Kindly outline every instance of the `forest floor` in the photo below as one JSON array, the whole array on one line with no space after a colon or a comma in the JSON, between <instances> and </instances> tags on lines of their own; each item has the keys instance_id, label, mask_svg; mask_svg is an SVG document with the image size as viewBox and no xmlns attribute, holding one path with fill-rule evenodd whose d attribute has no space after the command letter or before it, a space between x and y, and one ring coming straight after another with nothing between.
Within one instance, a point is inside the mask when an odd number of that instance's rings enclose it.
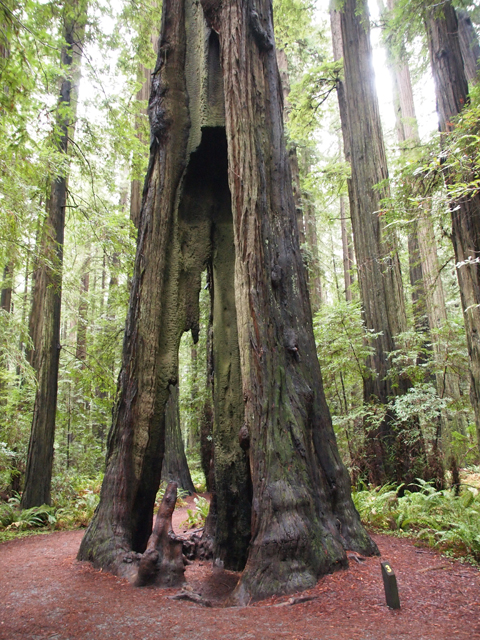
<instances>
[{"instance_id":1,"label":"forest floor","mask_svg":"<svg viewBox=\"0 0 480 640\"><path fill-rule=\"evenodd\" d=\"M76 557L83 531L68 531L17 539L0 544L0 640L7 640L221 640L451 640L480 638L480 572L477 568L448 559L429 549L417 547L408 539L384 535L374 535L384 560L388 560L396 573L402 609L394 611L386 607L379 558L369 558L362 562L350 560L350 568L322 578L314 588L297 596L309 596L310 600L297 603L293 597L278 597L242 608L225 608L221 605L235 585L238 574L213 569L209 562L196 562L186 568L187 591L199 594L213 606L207 607L188 601L172 600L179 589L136 588L126 581L94 569L89 563L77 562ZM175 511L174 528L178 531L187 514L186 507Z\"/></svg>"}]
</instances>

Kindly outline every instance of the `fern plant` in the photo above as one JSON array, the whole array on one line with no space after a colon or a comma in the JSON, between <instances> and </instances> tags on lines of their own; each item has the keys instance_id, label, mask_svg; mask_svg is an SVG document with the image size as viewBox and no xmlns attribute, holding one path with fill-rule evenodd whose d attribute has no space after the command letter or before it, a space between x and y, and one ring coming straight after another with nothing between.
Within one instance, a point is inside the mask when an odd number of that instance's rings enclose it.
<instances>
[{"instance_id":1,"label":"fern plant","mask_svg":"<svg viewBox=\"0 0 480 640\"><path fill-rule=\"evenodd\" d=\"M402 497L398 497L398 490L392 485L387 485L378 489L365 489L353 493L354 502L363 522L368 526L387 531L404 532L444 551L462 557L466 557L480 563L480 494L476 493L468 488L464 488L458 497L453 490L437 490L425 481L417 479L417 492L406 491Z\"/></svg>"}]
</instances>

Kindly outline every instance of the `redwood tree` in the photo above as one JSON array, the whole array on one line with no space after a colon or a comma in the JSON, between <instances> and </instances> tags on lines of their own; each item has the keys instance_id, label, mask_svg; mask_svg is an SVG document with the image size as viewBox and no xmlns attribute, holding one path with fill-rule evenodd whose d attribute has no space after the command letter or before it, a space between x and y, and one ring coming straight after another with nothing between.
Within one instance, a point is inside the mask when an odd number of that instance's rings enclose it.
<instances>
[{"instance_id":1,"label":"redwood tree","mask_svg":"<svg viewBox=\"0 0 480 640\"><path fill-rule=\"evenodd\" d=\"M438 330L447 324L447 312L439 264L436 241L431 213L427 198L422 198L422 204L412 208L408 236L409 266L415 328L417 332L425 335L423 347L427 349L433 346L433 353L438 363L445 361L446 347L438 337ZM387 37L386 44L389 65L392 72L394 105L395 109L397 138L403 153L420 145L408 56L403 40L395 49ZM440 397L446 396L458 401L461 396L458 377L448 369L436 375L437 391ZM465 434L464 417L460 411L451 416L445 412L442 416L442 444L444 452L449 449L452 429ZM411 182L412 191L422 196L428 195L428 183L420 178ZM396 0L387 0L388 11L394 12Z\"/></svg>"},{"instance_id":2,"label":"redwood tree","mask_svg":"<svg viewBox=\"0 0 480 640\"><path fill-rule=\"evenodd\" d=\"M35 351L31 360L37 373L37 387L27 461L25 486L22 498L22 507L27 508L50 503L50 491L53 460L59 360L60 352L60 324L63 252L68 175L68 162L65 158L65 162L59 173L52 178L40 240L41 255L36 271L30 325L30 330ZM67 0L62 8L63 32L64 42L61 51L61 62L65 75L60 80L60 92L57 109L56 126L53 135L56 148L60 154L67 156L73 131L77 88L86 20L86 0Z\"/></svg>"},{"instance_id":3,"label":"redwood tree","mask_svg":"<svg viewBox=\"0 0 480 640\"><path fill-rule=\"evenodd\" d=\"M452 232L452 239L457 265L457 273L464 318L469 356L471 377L470 396L476 418L477 439L480 446L480 256L480 196L477 192L472 198L464 197L451 202ZM431 64L435 83L440 132L449 133L454 127L454 120L468 102L468 85L460 47L457 18L451 2L444 2L441 6L427 7L424 14ZM447 167L444 174L447 183L451 182L451 175Z\"/></svg>"},{"instance_id":4,"label":"redwood tree","mask_svg":"<svg viewBox=\"0 0 480 640\"><path fill-rule=\"evenodd\" d=\"M417 447L402 446L403 442L415 440L411 433L406 437L397 437L393 425L396 416L388 405L395 396L406 392L409 386L407 379L393 380L389 355L396 348L395 337L406 329L406 316L401 275L395 236L386 231L381 200L388 196L388 172L372 65L368 8L365 0L344 0L340 11L331 11L332 33L335 57L344 59L344 82L339 83L338 94L346 160L351 164L351 177L348 182L350 211L361 300L366 329L374 335L370 342L372 353L367 363L372 375L365 375L363 382L364 403L376 414L379 408L383 419L366 420L366 468L370 481L379 484L389 481L408 482L424 472L420 469L413 470L414 460L418 457L419 466L424 466L421 439Z\"/></svg>"},{"instance_id":5,"label":"redwood tree","mask_svg":"<svg viewBox=\"0 0 480 640\"><path fill-rule=\"evenodd\" d=\"M135 559L147 549L164 448L165 411L169 385L176 383L179 340L186 329L198 334L200 274L208 262L213 270L214 454L217 511L214 553L229 568L244 569L231 601L237 603L311 587L320 575L346 565L347 547L369 555L377 549L364 530L351 500L349 477L339 457L316 356L305 274L300 252L289 165L283 137L281 88L275 54L270 1L234 0L197 4L189 0L165 0L158 58L149 106L152 139L150 161L145 183L117 403L108 444L107 465L100 504L82 542L78 557L122 575L135 574Z\"/></svg>"},{"instance_id":6,"label":"redwood tree","mask_svg":"<svg viewBox=\"0 0 480 640\"><path fill-rule=\"evenodd\" d=\"M477 83L480 69L480 47L477 34L467 11L456 11L458 20L458 31L460 48L464 65L464 70L467 81L473 85Z\"/></svg>"}]
</instances>

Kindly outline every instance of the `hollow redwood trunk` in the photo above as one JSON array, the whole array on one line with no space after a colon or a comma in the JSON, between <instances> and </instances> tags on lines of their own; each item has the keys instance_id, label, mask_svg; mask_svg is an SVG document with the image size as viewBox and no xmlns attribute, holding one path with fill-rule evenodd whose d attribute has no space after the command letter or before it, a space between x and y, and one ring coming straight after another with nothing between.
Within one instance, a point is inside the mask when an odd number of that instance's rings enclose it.
<instances>
[{"instance_id":1,"label":"hollow redwood trunk","mask_svg":"<svg viewBox=\"0 0 480 640\"><path fill-rule=\"evenodd\" d=\"M130 550L144 552L152 525L152 511L163 456L165 404L169 385L176 381L179 339L186 329L198 333L198 298L201 271L210 263L213 276L214 448L217 512L214 553L227 567L244 568L231 602L239 603L311 587L320 575L346 565L346 547L371 555L377 549L362 527L350 497L349 477L340 459L323 390L316 353L304 269L300 253L289 166L283 138L282 95L274 49L271 4L231 0L202 7L188 0L165 0L159 53L150 102L152 141L150 164L145 185L117 405L109 441L107 465L100 505L80 547L79 557L121 574L125 573L124 560Z\"/></svg>"}]
</instances>

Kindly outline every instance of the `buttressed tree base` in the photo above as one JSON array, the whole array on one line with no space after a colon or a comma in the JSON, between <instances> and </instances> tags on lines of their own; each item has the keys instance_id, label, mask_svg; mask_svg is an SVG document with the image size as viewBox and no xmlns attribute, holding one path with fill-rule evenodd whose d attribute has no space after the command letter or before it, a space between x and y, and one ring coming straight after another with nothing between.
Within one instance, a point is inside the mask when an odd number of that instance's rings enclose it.
<instances>
[{"instance_id":1,"label":"buttressed tree base","mask_svg":"<svg viewBox=\"0 0 480 640\"><path fill-rule=\"evenodd\" d=\"M289 166L283 137L282 94L274 47L271 3L267 0L232 0L216 1L164 0L158 60L153 75L150 103L151 153L144 189L135 266L127 320L117 402L108 443L107 466L98 509L84 537L78 557L122 576L136 571L132 558L146 553L164 452L165 408L171 386L177 383L179 342L184 330L198 336L201 274L208 267L213 314L215 527L213 558L242 573L230 603L243 604L273 595L311 588L321 575L347 565L346 548L368 555L379 553L361 524L351 499L349 476L340 459L323 390L315 346L306 280L299 245ZM162 584L178 583L177 567L164 562Z\"/></svg>"}]
</instances>

